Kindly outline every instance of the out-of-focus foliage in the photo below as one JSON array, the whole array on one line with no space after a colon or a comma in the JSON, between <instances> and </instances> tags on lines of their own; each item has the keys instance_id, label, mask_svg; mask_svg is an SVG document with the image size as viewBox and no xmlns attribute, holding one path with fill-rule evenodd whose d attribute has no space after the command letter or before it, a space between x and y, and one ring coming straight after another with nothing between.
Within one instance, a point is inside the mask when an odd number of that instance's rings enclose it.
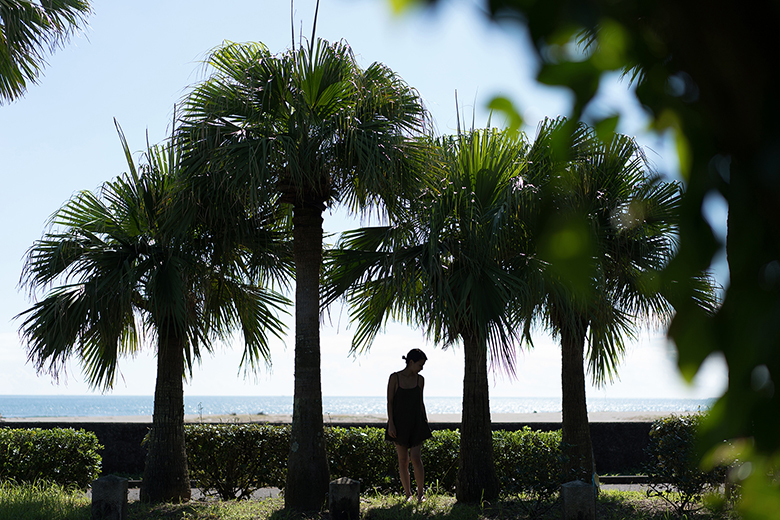
<instances>
[{"instance_id":1,"label":"out-of-focus foliage","mask_svg":"<svg viewBox=\"0 0 780 520\"><path fill-rule=\"evenodd\" d=\"M636 98L650 113L652 129L672 132L676 139L682 174L687 184L683 202L678 255L665 272L670 279L685 279L710 265L716 252L726 247L730 277L721 308L710 317L692 305L679 307L668 332L679 350L679 367L685 378L692 379L707 356L722 352L729 367L728 389L709 415L702 432L705 446L712 448L723 438L750 438L756 469L780 456L780 394L776 393L774 379L780 378L780 160L780 101L773 78L780 61L774 34L780 24L780 9L774 1L637 0L617 2L610 0L486 0L491 18L516 20L525 25L541 64L537 77L541 83L568 87L576 95L572 118L578 119L596 92L601 76L619 70L636 82ZM727 245L717 241L702 209L706 199L723 197L729 205ZM765 490L772 490L750 505L756 511L776 511L780 496L775 484L768 481ZM399 8L418 2L393 2Z\"/></svg>"}]
</instances>

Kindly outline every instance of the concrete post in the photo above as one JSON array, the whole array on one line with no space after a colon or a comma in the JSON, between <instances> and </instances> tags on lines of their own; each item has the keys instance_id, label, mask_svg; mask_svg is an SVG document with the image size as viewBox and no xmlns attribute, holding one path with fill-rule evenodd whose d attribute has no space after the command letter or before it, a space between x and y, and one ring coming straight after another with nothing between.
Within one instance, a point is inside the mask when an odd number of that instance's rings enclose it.
<instances>
[{"instance_id":1,"label":"concrete post","mask_svg":"<svg viewBox=\"0 0 780 520\"><path fill-rule=\"evenodd\" d=\"M359 520L360 508L360 502L359 498L360 490L360 482L346 477L343 477L330 482L329 487L329 511L331 520Z\"/></svg>"},{"instance_id":2,"label":"concrete post","mask_svg":"<svg viewBox=\"0 0 780 520\"><path fill-rule=\"evenodd\" d=\"M92 520L126 520L127 514L128 480L124 478L112 475L99 478L92 483L92 493L91 516Z\"/></svg>"},{"instance_id":3,"label":"concrete post","mask_svg":"<svg viewBox=\"0 0 780 520\"><path fill-rule=\"evenodd\" d=\"M595 520L595 489L592 484L588 484L582 481L572 481L562 485L563 516L564 520Z\"/></svg>"}]
</instances>

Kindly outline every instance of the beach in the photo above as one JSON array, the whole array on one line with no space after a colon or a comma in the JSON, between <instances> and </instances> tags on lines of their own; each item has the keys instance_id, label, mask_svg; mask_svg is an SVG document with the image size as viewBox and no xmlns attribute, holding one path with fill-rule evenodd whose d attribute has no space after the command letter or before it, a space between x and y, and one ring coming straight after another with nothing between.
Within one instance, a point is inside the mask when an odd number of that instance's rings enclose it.
<instances>
[{"instance_id":1,"label":"beach","mask_svg":"<svg viewBox=\"0 0 780 520\"><path fill-rule=\"evenodd\" d=\"M1 422L11 425L15 423L139 423L152 423L152 415L135 415L133 416L85 416L2 418ZM287 424L292 422L292 416L285 414L251 414L237 413L235 414L185 414L185 423L256 423ZM618 412L590 412L588 416L591 423L611 422L650 422L666 416L686 414L690 412L654 411L622 411ZM496 423L516 423L521 424L544 423L561 423L561 412L541 412L539 413L491 413L491 422ZM384 424L387 420L385 415L359 414L328 414L323 416L323 424ZM461 423L461 414L453 413L449 414L428 414L429 423Z\"/></svg>"}]
</instances>

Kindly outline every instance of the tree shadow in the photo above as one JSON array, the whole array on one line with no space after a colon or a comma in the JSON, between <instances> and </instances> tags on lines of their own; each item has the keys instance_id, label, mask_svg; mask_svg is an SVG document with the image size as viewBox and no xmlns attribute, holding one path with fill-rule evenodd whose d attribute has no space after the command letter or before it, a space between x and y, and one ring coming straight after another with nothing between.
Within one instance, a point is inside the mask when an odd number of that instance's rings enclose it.
<instances>
[{"instance_id":1,"label":"tree shadow","mask_svg":"<svg viewBox=\"0 0 780 520\"><path fill-rule=\"evenodd\" d=\"M361 508L361 520L560 520L562 513L562 502L560 498L541 503L527 497L515 496L504 498L493 503L473 504L461 504L456 502L454 498L444 499L437 497L429 507L428 503L417 505L398 503ZM647 520L667 520L669 516L668 508L661 502L649 498L615 496L602 494L596 500L596 517L602 520L623 520L628 518ZM716 519L721 517L704 513L697 517L703 520L709 518Z\"/></svg>"},{"instance_id":2,"label":"tree shadow","mask_svg":"<svg viewBox=\"0 0 780 520\"><path fill-rule=\"evenodd\" d=\"M362 498L360 520L560 520L563 512L560 497L540 505L535 500L521 496L505 497L492 503L472 504L462 504L457 502L454 497L445 495L433 495L424 503L405 503L401 497ZM232 518L233 516L221 508L230 508L239 502L252 509L249 517L270 520L330 520L328 510L311 513L302 513L284 509L281 502L275 499L239 501L195 501L184 504L162 504L153 506L139 502L128 503L128 520L152 519L209 518ZM647 497L644 493L628 494L601 493L596 502L596 517L600 520L669 520L671 512L662 500ZM728 515L701 511L694 516L701 520L728 518Z\"/></svg>"}]
</instances>

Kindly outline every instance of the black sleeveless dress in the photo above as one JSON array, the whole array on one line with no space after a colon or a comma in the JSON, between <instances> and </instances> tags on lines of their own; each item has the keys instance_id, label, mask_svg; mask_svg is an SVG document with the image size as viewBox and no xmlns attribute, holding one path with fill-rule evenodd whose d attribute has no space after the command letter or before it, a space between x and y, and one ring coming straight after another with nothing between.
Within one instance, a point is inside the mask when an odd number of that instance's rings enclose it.
<instances>
[{"instance_id":1,"label":"black sleeveless dress","mask_svg":"<svg viewBox=\"0 0 780 520\"><path fill-rule=\"evenodd\" d=\"M418 382L414 387L406 389L401 387L399 382L393 398L393 417L397 435L395 439L389 436L386 428L385 439L401 446L410 448L421 445L425 440L432 437L428 422L422 406L422 398L418 375Z\"/></svg>"}]
</instances>

